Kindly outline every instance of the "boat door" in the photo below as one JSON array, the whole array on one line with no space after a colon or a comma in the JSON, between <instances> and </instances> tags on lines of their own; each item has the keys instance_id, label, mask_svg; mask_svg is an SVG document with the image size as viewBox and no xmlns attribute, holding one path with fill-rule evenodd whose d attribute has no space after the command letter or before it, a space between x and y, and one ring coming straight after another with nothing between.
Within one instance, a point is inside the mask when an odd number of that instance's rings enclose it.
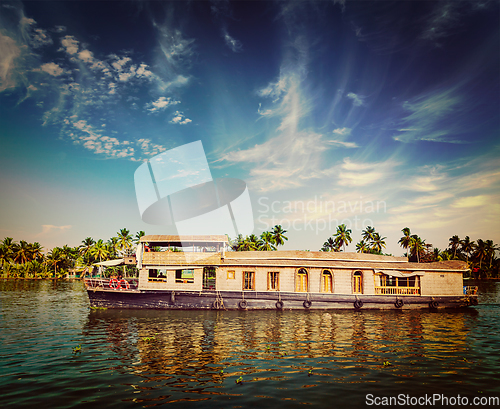
<instances>
[{"instance_id":1,"label":"boat door","mask_svg":"<svg viewBox=\"0 0 500 409\"><path fill-rule=\"evenodd\" d=\"M364 293L363 292L362 273L359 271L358 271L354 273L353 280L353 293L358 294Z\"/></svg>"},{"instance_id":2,"label":"boat door","mask_svg":"<svg viewBox=\"0 0 500 409\"><path fill-rule=\"evenodd\" d=\"M214 291L216 290L216 268L214 267L204 267L203 272L203 290Z\"/></svg>"}]
</instances>

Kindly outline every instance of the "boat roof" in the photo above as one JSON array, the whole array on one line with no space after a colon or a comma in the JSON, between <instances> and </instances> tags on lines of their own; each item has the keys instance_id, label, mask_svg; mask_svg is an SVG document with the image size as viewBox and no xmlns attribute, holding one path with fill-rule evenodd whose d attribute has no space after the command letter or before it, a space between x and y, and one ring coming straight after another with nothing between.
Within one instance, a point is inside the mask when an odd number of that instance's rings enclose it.
<instances>
[{"instance_id":1,"label":"boat roof","mask_svg":"<svg viewBox=\"0 0 500 409\"><path fill-rule=\"evenodd\" d=\"M145 243L153 243L156 245L161 245L161 244L173 246L179 246L204 245L208 246L216 244L228 244L229 242L227 235L147 235L140 238L140 242Z\"/></svg>"},{"instance_id":2,"label":"boat roof","mask_svg":"<svg viewBox=\"0 0 500 409\"><path fill-rule=\"evenodd\" d=\"M328 252L314 251L292 250L282 250L278 251L229 251L225 253L225 259L244 259L253 260L257 259L276 260L328 260L345 261L378 262L396 262L407 263L408 261L406 257L390 256L366 253L346 252Z\"/></svg>"},{"instance_id":3,"label":"boat roof","mask_svg":"<svg viewBox=\"0 0 500 409\"><path fill-rule=\"evenodd\" d=\"M394 270L401 271L441 271L446 272L466 271L469 269L465 261L458 260L454 260L426 263L420 263L408 262L405 257L399 257L357 253L331 252L279 251L270 251L266 252L254 251L247 252L225 252L221 265L243 266L310 267L349 269L372 269L378 272L385 272Z\"/></svg>"}]
</instances>

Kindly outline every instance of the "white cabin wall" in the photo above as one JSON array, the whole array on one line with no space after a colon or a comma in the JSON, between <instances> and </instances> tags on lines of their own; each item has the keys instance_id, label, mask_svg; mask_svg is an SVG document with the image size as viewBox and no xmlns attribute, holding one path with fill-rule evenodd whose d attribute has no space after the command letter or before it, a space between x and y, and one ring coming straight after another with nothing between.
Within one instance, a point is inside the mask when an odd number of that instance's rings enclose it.
<instances>
[{"instance_id":1,"label":"white cabin wall","mask_svg":"<svg viewBox=\"0 0 500 409\"><path fill-rule=\"evenodd\" d=\"M226 267L222 267L217 269L216 274L216 287L218 291L242 291L242 269L238 268ZM234 271L234 279L228 279L228 271Z\"/></svg>"},{"instance_id":2,"label":"white cabin wall","mask_svg":"<svg viewBox=\"0 0 500 409\"><path fill-rule=\"evenodd\" d=\"M361 270L363 274L363 294L375 294L375 278L374 271L372 270Z\"/></svg>"},{"instance_id":3,"label":"white cabin wall","mask_svg":"<svg viewBox=\"0 0 500 409\"><path fill-rule=\"evenodd\" d=\"M353 272L351 270L337 269L330 269L333 275L334 293L339 294L352 294L352 276L351 278Z\"/></svg>"},{"instance_id":4,"label":"white cabin wall","mask_svg":"<svg viewBox=\"0 0 500 409\"><path fill-rule=\"evenodd\" d=\"M421 295L425 296L432 295L454 295L463 294L463 278L462 274L443 272L425 272L426 275L420 276L421 284Z\"/></svg>"},{"instance_id":5,"label":"white cabin wall","mask_svg":"<svg viewBox=\"0 0 500 409\"><path fill-rule=\"evenodd\" d=\"M194 283L175 283L175 270L167 270L167 282L155 281L148 281L149 277L149 268L142 268L139 273L139 282L141 283L140 287L141 289L176 290L182 291L183 290L198 291L202 291L202 282L203 268L194 268Z\"/></svg>"}]
</instances>

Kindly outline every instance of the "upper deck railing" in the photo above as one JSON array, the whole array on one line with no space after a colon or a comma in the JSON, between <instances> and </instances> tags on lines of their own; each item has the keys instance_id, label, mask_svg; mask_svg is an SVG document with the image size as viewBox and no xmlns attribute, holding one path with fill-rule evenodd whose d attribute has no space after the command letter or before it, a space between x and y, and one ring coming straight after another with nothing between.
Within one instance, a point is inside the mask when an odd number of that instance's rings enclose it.
<instances>
[{"instance_id":1,"label":"upper deck railing","mask_svg":"<svg viewBox=\"0 0 500 409\"><path fill-rule=\"evenodd\" d=\"M421 294L420 290L420 287L405 287L385 286L375 286L375 294L380 295L419 295Z\"/></svg>"}]
</instances>

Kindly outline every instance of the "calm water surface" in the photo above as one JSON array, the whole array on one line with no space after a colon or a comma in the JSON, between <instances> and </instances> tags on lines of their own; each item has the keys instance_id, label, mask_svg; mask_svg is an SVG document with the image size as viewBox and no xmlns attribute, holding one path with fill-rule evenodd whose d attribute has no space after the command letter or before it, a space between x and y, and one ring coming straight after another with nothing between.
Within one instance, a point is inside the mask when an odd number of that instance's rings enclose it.
<instances>
[{"instance_id":1,"label":"calm water surface","mask_svg":"<svg viewBox=\"0 0 500 409\"><path fill-rule=\"evenodd\" d=\"M402 394L417 397L438 393L449 397L466 396L471 403L474 397L500 396L500 282L480 283L480 306L456 312L406 311L373 312L369 311L286 311L282 312L91 310L81 281L0 281L0 407L27 408L135 407L230 408L260 407L265 408L301 407L355 408L366 407L366 394L381 397ZM82 352L73 352L80 344Z\"/></svg>"}]
</instances>

